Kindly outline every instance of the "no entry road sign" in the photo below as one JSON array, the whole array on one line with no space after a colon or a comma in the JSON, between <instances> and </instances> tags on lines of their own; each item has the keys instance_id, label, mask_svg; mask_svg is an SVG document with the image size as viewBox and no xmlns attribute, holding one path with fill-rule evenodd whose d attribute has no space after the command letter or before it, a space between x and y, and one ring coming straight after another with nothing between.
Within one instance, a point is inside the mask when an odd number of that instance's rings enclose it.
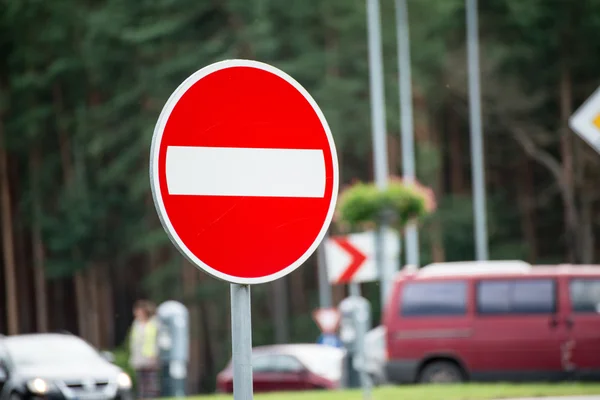
<instances>
[{"instance_id":1,"label":"no entry road sign","mask_svg":"<svg viewBox=\"0 0 600 400\"><path fill-rule=\"evenodd\" d=\"M153 197L161 222L175 246L195 265L215 277L237 284L252 284L268 282L288 274L300 265L315 251L325 234L332 219L338 193L338 162L333 138L324 116L315 101L301 85L282 71L264 63L245 60L228 60L207 66L193 74L176 89L163 108L154 132L151 150L150 171Z\"/></svg>"}]
</instances>

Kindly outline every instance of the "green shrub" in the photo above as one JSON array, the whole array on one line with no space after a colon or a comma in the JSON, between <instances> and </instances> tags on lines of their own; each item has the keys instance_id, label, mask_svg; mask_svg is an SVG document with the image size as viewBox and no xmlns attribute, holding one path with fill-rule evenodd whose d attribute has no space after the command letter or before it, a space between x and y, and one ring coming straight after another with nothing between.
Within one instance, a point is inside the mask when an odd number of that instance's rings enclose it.
<instances>
[{"instance_id":1,"label":"green shrub","mask_svg":"<svg viewBox=\"0 0 600 400\"><path fill-rule=\"evenodd\" d=\"M336 218L342 225L346 225L351 229L376 224L387 214L393 225L401 229L412 220L417 220L429 214L435 206L432 191L416 182L407 184L398 179L391 179L386 189L380 190L375 184L358 182L342 192L338 202Z\"/></svg>"},{"instance_id":2,"label":"green shrub","mask_svg":"<svg viewBox=\"0 0 600 400\"><path fill-rule=\"evenodd\" d=\"M373 184L365 184L360 182L355 184L341 194L337 207L338 217L340 221L353 227L357 225L363 224L377 220L381 207L380 201L381 201L379 189Z\"/></svg>"},{"instance_id":3,"label":"green shrub","mask_svg":"<svg viewBox=\"0 0 600 400\"><path fill-rule=\"evenodd\" d=\"M136 375L134 369L130 366L129 361L130 355L128 345L127 347L128 339L122 345L115 349L111 351L114 356L114 364L121 368L125 372L130 376L134 387L136 383Z\"/></svg>"},{"instance_id":4,"label":"green shrub","mask_svg":"<svg viewBox=\"0 0 600 400\"><path fill-rule=\"evenodd\" d=\"M133 377L134 371L129 364L129 350L122 348L120 348L112 351L115 357L115 361L114 363L122 369Z\"/></svg>"}]
</instances>

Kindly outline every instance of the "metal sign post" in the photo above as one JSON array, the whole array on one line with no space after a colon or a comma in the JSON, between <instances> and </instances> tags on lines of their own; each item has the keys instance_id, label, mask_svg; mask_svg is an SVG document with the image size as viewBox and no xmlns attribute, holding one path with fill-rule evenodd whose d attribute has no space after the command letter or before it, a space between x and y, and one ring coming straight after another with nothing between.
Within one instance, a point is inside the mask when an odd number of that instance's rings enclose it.
<instances>
[{"instance_id":1,"label":"metal sign post","mask_svg":"<svg viewBox=\"0 0 600 400\"><path fill-rule=\"evenodd\" d=\"M479 58L478 19L477 0L466 0L467 35L468 61L469 104L470 112L472 173L473 187L473 202L475 223L476 260L485 261L489 259L486 207L485 178L484 148L482 130L481 104Z\"/></svg>"},{"instance_id":2,"label":"metal sign post","mask_svg":"<svg viewBox=\"0 0 600 400\"><path fill-rule=\"evenodd\" d=\"M346 386L352 388L360 385L363 390L363 398L367 400L371 398L372 383L369 375L367 371L367 358L365 344L365 337L371 324L371 305L364 297L358 296L349 296L341 302L339 307L342 318L341 323L341 339L347 350L347 354L345 362L346 374L347 379Z\"/></svg>"},{"instance_id":3,"label":"metal sign post","mask_svg":"<svg viewBox=\"0 0 600 400\"><path fill-rule=\"evenodd\" d=\"M372 389L372 384L371 379L366 369L366 355L365 338L370 321L370 306L367 300L361 297L356 300L359 300L355 313L357 332L357 343L356 350L357 356L354 360L355 364L355 368L359 371L360 375L361 385L363 389L363 398L367 400L371 399Z\"/></svg>"},{"instance_id":4,"label":"metal sign post","mask_svg":"<svg viewBox=\"0 0 600 400\"><path fill-rule=\"evenodd\" d=\"M231 284L231 316L232 338L232 357L234 378L233 383L234 396L235 400L249 400L253 398L252 371L252 345L251 322L251 291L249 285L245 285Z\"/></svg>"},{"instance_id":5,"label":"metal sign post","mask_svg":"<svg viewBox=\"0 0 600 400\"><path fill-rule=\"evenodd\" d=\"M349 295L352 296L360 296L361 294L361 287L359 283L355 282L349 284Z\"/></svg>"},{"instance_id":6,"label":"metal sign post","mask_svg":"<svg viewBox=\"0 0 600 400\"><path fill-rule=\"evenodd\" d=\"M227 60L212 64L194 73L175 90L163 108L154 131L150 156L150 173L152 194L161 223L176 248L195 266L214 277L231 283L231 303L234 400L249 400L253 399L250 285L271 282L293 272L312 255L326 234L332 219L337 199L339 180L337 153L331 132L323 113L308 92L296 81L284 72L270 65L250 60Z\"/></svg>"},{"instance_id":7,"label":"metal sign post","mask_svg":"<svg viewBox=\"0 0 600 400\"><path fill-rule=\"evenodd\" d=\"M384 77L382 49L380 7L379 0L366 0L367 12L368 52L369 67L371 119L373 151L375 181L378 188L383 189L387 188L389 171L386 126ZM388 291L389 283L392 279L380 258L375 260L379 274L382 305L382 310ZM378 226L375 233L375 246L377 254L383 254L383 226Z\"/></svg>"},{"instance_id":8,"label":"metal sign post","mask_svg":"<svg viewBox=\"0 0 600 400\"><path fill-rule=\"evenodd\" d=\"M319 303L321 308L328 308L332 306L332 292L331 287L328 280L327 261L325 245L327 241L327 234L322 243L317 250L318 277L319 289Z\"/></svg>"},{"instance_id":9,"label":"metal sign post","mask_svg":"<svg viewBox=\"0 0 600 400\"><path fill-rule=\"evenodd\" d=\"M186 392L187 365L189 358L189 313L185 305L176 301L170 300L159 305L157 309L157 314L160 321L160 326L158 334L158 342L161 365L161 392L163 397L172 397L181 398L185 397Z\"/></svg>"},{"instance_id":10,"label":"metal sign post","mask_svg":"<svg viewBox=\"0 0 600 400\"><path fill-rule=\"evenodd\" d=\"M403 178L408 183L413 183L416 175L413 119L412 96L411 70L410 47L408 15L406 0L396 0L395 4L396 8L397 41L398 51L399 87L401 123L402 160ZM415 223L411 223L406 228L406 254L407 264L420 265L419 242L419 234ZM386 286L386 294L385 301L390 293L392 284L391 283Z\"/></svg>"}]
</instances>

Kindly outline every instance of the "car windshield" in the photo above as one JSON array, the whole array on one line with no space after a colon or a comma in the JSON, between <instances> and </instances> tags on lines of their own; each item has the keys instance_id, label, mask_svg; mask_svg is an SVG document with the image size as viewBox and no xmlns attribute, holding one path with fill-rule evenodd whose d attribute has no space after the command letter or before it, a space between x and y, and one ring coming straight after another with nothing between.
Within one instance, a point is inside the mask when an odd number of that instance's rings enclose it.
<instances>
[{"instance_id":1,"label":"car windshield","mask_svg":"<svg viewBox=\"0 0 600 400\"><path fill-rule=\"evenodd\" d=\"M53 363L69 363L73 362L78 363L96 361L101 358L100 354L92 347L79 338L67 336L50 336L48 337L13 337L5 340L5 346L12 361L17 365L31 365Z\"/></svg>"}]
</instances>

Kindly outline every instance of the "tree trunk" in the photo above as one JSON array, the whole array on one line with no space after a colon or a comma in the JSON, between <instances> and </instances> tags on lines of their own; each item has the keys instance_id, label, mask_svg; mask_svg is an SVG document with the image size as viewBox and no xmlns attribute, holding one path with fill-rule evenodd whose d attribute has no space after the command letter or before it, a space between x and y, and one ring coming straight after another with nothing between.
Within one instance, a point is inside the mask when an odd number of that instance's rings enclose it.
<instances>
[{"instance_id":1,"label":"tree trunk","mask_svg":"<svg viewBox=\"0 0 600 400\"><path fill-rule=\"evenodd\" d=\"M14 248L14 236L12 218L12 212L10 186L8 170L8 153L6 149L6 145L3 122L3 114L0 112L0 185L2 228L3 250L4 274L6 296L7 314L7 333L10 335L18 334L20 330L17 295L17 287L16 270Z\"/></svg>"},{"instance_id":2,"label":"tree trunk","mask_svg":"<svg viewBox=\"0 0 600 400\"><path fill-rule=\"evenodd\" d=\"M595 260L595 245L594 222L594 209L593 211L594 203L592 197L592 188L584 188L581 193L581 239L581 249L582 253L581 262L585 264L593 264Z\"/></svg>"},{"instance_id":3,"label":"tree trunk","mask_svg":"<svg viewBox=\"0 0 600 400\"><path fill-rule=\"evenodd\" d=\"M575 263L580 262L580 241L578 237L578 217L576 209L576 204L574 186L573 157L573 146L572 133L568 124L568 120L572 113L572 84L570 67L568 63L569 57L568 47L566 34L562 34L563 44L560 66L560 110L561 132L561 146L562 168L563 187L562 194L564 205L565 232L568 262Z\"/></svg>"},{"instance_id":4,"label":"tree trunk","mask_svg":"<svg viewBox=\"0 0 600 400\"><path fill-rule=\"evenodd\" d=\"M34 285L36 305L36 323L37 331L42 332L48 331L48 322L47 291L45 273L45 263L44 246L41 233L41 228L40 224L41 216L40 193L39 188L40 183L39 178L39 173L41 161L41 157L39 147L35 146L30 152L30 179L32 198L32 212L33 216L32 221L32 233L31 237L32 243L33 260L34 276Z\"/></svg>"},{"instance_id":5,"label":"tree trunk","mask_svg":"<svg viewBox=\"0 0 600 400\"><path fill-rule=\"evenodd\" d=\"M70 139L64 127L59 121L59 117L63 115L63 106L62 89L57 83L53 88L53 104L57 122L56 126L58 133L59 147L65 187L70 188L72 187L74 176L75 176L72 158L72 148ZM76 297L75 301L77 309L77 318L79 335L86 339L89 339L89 330L86 323L87 298L87 294L85 278L83 270L79 269L74 272L74 281ZM72 249L73 257L76 261L81 261L77 249Z\"/></svg>"},{"instance_id":6,"label":"tree trunk","mask_svg":"<svg viewBox=\"0 0 600 400\"><path fill-rule=\"evenodd\" d=\"M430 231L431 237L431 244L432 258L433 262L437 263L445 261L445 251L443 243L443 230L441 220L437 217L432 223ZM436 198L438 195L439 192L436 192Z\"/></svg>"},{"instance_id":7,"label":"tree trunk","mask_svg":"<svg viewBox=\"0 0 600 400\"><path fill-rule=\"evenodd\" d=\"M275 281L270 284L270 290L272 294L268 300L272 307L275 336L275 342L281 344L289 342L289 327L288 304L288 295L287 287L288 279L285 277Z\"/></svg>"},{"instance_id":8,"label":"tree trunk","mask_svg":"<svg viewBox=\"0 0 600 400\"><path fill-rule=\"evenodd\" d=\"M100 264L97 274L98 296L98 316L100 329L99 338L100 347L105 348L111 348L115 346L114 335L114 321L115 317L114 310L110 274L111 271L107 264Z\"/></svg>"},{"instance_id":9,"label":"tree trunk","mask_svg":"<svg viewBox=\"0 0 600 400\"><path fill-rule=\"evenodd\" d=\"M463 160L463 152L461 128L458 116L454 110L447 104L447 120L448 118L447 130L449 138L450 158L450 183L452 194L461 194L465 193L465 179L462 162Z\"/></svg>"},{"instance_id":10,"label":"tree trunk","mask_svg":"<svg viewBox=\"0 0 600 400\"><path fill-rule=\"evenodd\" d=\"M423 154L422 150L426 150L425 155L427 168L421 168L421 181L432 188L434 195L438 198L442 196L443 168L443 158L440 150L441 144L440 135L435 123L430 121L435 121L433 114L428 106L426 97L416 84L413 91L415 116L416 122L414 127L415 135L417 142L417 152ZM443 243L443 234L441 222L439 218L433 221L428 230L431 238L431 248L432 258L434 262L443 262L445 259L445 253Z\"/></svg>"},{"instance_id":11,"label":"tree trunk","mask_svg":"<svg viewBox=\"0 0 600 400\"><path fill-rule=\"evenodd\" d=\"M218 311L216 305L213 301L206 301L203 305L203 325L205 330L207 351L205 368L204 372L204 376L211 377L216 374L217 370L220 366L216 364L220 361L227 358L226 354L223 354L223 348L230 342L228 338L224 338L220 332L220 323L223 323ZM227 321L223 324L226 326L225 330L229 332L231 331L230 324L230 315L226 313ZM212 389L212 381L208 384L210 385L209 389Z\"/></svg>"},{"instance_id":12,"label":"tree trunk","mask_svg":"<svg viewBox=\"0 0 600 400\"><path fill-rule=\"evenodd\" d=\"M198 283L198 278L200 273L197 269L184 259L182 269L182 274L184 301L189 311L190 337L190 355L188 377L189 375L188 386L188 392L195 393L199 390L201 377L201 361L205 358L203 342L204 342L204 330L201 324L199 307L195 297L195 293Z\"/></svg>"},{"instance_id":13,"label":"tree trunk","mask_svg":"<svg viewBox=\"0 0 600 400\"><path fill-rule=\"evenodd\" d=\"M303 268L298 269L290 275L289 281L289 295L286 299L290 299L290 309L292 318L297 315L301 315L309 312L308 307L308 302L306 294L307 292L305 285L304 271L313 269L315 264L314 263L315 258L311 258L311 262L305 264Z\"/></svg>"},{"instance_id":14,"label":"tree trunk","mask_svg":"<svg viewBox=\"0 0 600 400\"><path fill-rule=\"evenodd\" d=\"M440 150L443 144L441 138L440 131L436 125L433 125L431 131L431 141L436 151L436 156L438 160L436 169L433 174L433 179L434 181L432 187L437 202L443 195L444 190L443 186L444 176L444 159L442 151ZM430 232L431 234L431 249L433 262L444 262L445 260L444 235L442 222L440 218L435 218L432 224Z\"/></svg>"},{"instance_id":15,"label":"tree trunk","mask_svg":"<svg viewBox=\"0 0 600 400\"><path fill-rule=\"evenodd\" d=\"M332 306L335 307L346 297L345 286L346 285L333 285L331 286L332 294Z\"/></svg>"},{"instance_id":16,"label":"tree trunk","mask_svg":"<svg viewBox=\"0 0 600 400\"><path fill-rule=\"evenodd\" d=\"M33 301L33 288L31 284L33 280L33 270L29 253L29 249L26 248L29 241L25 238L24 226L21 215L14 209L12 222L13 228L13 239L15 273L15 277L17 284L16 290L18 298L19 329L21 333L27 333L35 330L35 305ZM23 191L17 186L22 180L18 175L14 169L9 170L9 180L12 184L10 188L12 193L17 194Z\"/></svg>"},{"instance_id":17,"label":"tree trunk","mask_svg":"<svg viewBox=\"0 0 600 400\"><path fill-rule=\"evenodd\" d=\"M212 388L212 381L211 379L210 384L208 379L214 369L215 352L211 342L213 342L211 328L208 320L208 316L206 304L200 303L199 306L199 322L201 326L201 329L204 333L200 346L202 349L203 358L199 358L199 374L198 372L200 391L210 391Z\"/></svg>"},{"instance_id":18,"label":"tree trunk","mask_svg":"<svg viewBox=\"0 0 600 400\"><path fill-rule=\"evenodd\" d=\"M399 135L387 135L388 161L388 171L390 171L390 175L399 175L400 168L401 164L401 145Z\"/></svg>"},{"instance_id":19,"label":"tree trunk","mask_svg":"<svg viewBox=\"0 0 600 400\"><path fill-rule=\"evenodd\" d=\"M90 337L87 322L87 311L85 305L87 304L87 300L82 299L86 299L89 294L87 292L85 278L83 271L76 271L74 275L75 297L77 312L78 332L81 337L89 341Z\"/></svg>"},{"instance_id":20,"label":"tree trunk","mask_svg":"<svg viewBox=\"0 0 600 400\"><path fill-rule=\"evenodd\" d=\"M54 317L49 321L50 323L49 328L57 330L60 329L66 329L66 317L63 311L65 302L65 284L64 279L55 279L50 287L51 299L49 310L50 314Z\"/></svg>"},{"instance_id":21,"label":"tree trunk","mask_svg":"<svg viewBox=\"0 0 600 400\"><path fill-rule=\"evenodd\" d=\"M520 168L521 173L516 176L518 188L517 195L521 218L521 227L525 243L528 245L528 261L534 264L537 260L537 243L535 217L535 196L533 190L534 180L533 182L532 170L529 159L525 155L522 159L522 165Z\"/></svg>"},{"instance_id":22,"label":"tree trunk","mask_svg":"<svg viewBox=\"0 0 600 400\"><path fill-rule=\"evenodd\" d=\"M89 295L88 309L87 314L89 326L89 340L97 347L101 347L100 330L101 330L99 316L99 302L100 294L98 282L99 269L100 265L96 264L92 264L88 268L86 276L86 285Z\"/></svg>"}]
</instances>

